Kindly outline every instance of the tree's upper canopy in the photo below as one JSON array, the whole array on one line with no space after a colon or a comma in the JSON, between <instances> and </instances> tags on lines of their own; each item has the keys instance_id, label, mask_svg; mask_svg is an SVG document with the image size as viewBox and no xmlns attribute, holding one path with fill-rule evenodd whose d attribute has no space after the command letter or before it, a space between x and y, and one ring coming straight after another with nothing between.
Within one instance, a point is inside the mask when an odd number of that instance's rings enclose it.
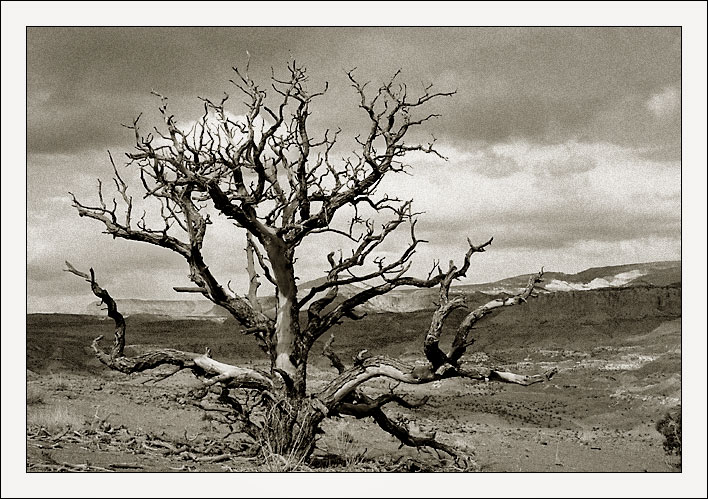
<instances>
[{"instance_id":1,"label":"tree's upper canopy","mask_svg":"<svg viewBox=\"0 0 708 499\"><path fill-rule=\"evenodd\" d=\"M369 123L367 131L355 138L358 149L345 158L334 159L340 130L327 130L318 137L312 136L308 121L312 102L327 90L309 91L306 70L292 63L285 78L273 77L268 91L258 86L247 73L234 68L237 77L232 81L245 99L245 114L236 116L226 109L228 94L218 101L203 98L204 114L187 130L169 112L166 98L158 94L164 127L144 135L139 125L139 116L129 128L135 133L136 151L128 154L129 164L137 169L146 199L157 200L163 226L157 230L144 214L137 220L127 185L113 163L117 190L126 209L119 215L116 201L107 206L99 185L99 206L87 206L73 198L79 214L102 221L112 236L146 242L167 248L183 256L190 264L192 281L213 301L229 309L247 328L269 328L266 318L236 294L226 292L218 283L202 258L202 246L213 213L224 215L249 233L249 251L253 251L263 275L283 294L296 292L293 278L281 268L293 265L295 249L309 234L334 233L347 239L353 247L350 255L330 253L327 277L297 302L297 308L309 308L315 317L335 298L338 285L366 282L372 286L344 305L321 326L330 325L368 299L401 285L432 286L443 280L437 264L425 280L405 276L419 240L415 234L415 214L409 201L376 192L386 173L405 171L404 156L413 151L436 154L433 143L408 145L405 140L409 131L438 115L421 111L432 100L455 92L433 92L431 84L412 98L405 84L397 82L399 72L376 90L356 79L352 70L347 74ZM402 225L409 226L410 241L397 259L373 258L373 253L388 236ZM336 226L334 216L346 206L346 214ZM322 292L328 292L325 298L312 302Z\"/></svg>"}]
</instances>

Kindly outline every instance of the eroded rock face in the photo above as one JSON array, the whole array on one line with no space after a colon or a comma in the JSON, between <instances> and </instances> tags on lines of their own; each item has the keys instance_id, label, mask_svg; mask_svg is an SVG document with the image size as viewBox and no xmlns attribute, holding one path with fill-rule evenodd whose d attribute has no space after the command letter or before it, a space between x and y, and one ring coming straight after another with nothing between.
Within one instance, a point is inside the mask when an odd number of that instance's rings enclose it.
<instances>
[{"instance_id":1,"label":"eroded rock face","mask_svg":"<svg viewBox=\"0 0 708 499\"><path fill-rule=\"evenodd\" d=\"M537 298L530 300L520 313L530 316L548 316L548 321L571 316L576 320L581 317L585 317L589 323L600 322L606 319L605 315L619 319L645 317L658 315L679 316L681 312L681 285L670 286L647 286L611 287L580 291L560 291L540 294ZM409 312L434 308L438 295L434 290L423 290L406 293L393 293L372 299L360 309L371 313L382 312ZM452 294L464 294L470 307L480 305L502 294L496 295L480 292L459 293L453 287Z\"/></svg>"},{"instance_id":2,"label":"eroded rock face","mask_svg":"<svg viewBox=\"0 0 708 499\"><path fill-rule=\"evenodd\" d=\"M571 348L576 350L591 349L600 345L620 345L637 335L650 331L665 321L681 318L681 286L648 287L610 288L586 291L560 292L542 295L519 307L512 307L502 313L490 316L479 327L476 335L478 348L507 348L527 344L547 348Z\"/></svg>"},{"instance_id":3,"label":"eroded rock face","mask_svg":"<svg viewBox=\"0 0 708 499\"><path fill-rule=\"evenodd\" d=\"M606 288L594 290L562 292L540 295L537 299L529 301L524 308L527 317L552 321L564 320L563 318L573 317L575 321L590 324L603 322L609 318L616 319L638 319L648 317L665 317L672 318L681 316L681 286L639 286L624 288Z\"/></svg>"}]
</instances>

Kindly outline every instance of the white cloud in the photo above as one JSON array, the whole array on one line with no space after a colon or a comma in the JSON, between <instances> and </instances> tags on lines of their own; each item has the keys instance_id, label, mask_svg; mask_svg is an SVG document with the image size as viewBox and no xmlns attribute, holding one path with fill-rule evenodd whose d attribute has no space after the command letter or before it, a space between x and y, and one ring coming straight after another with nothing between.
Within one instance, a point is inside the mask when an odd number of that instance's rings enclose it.
<instances>
[{"instance_id":1,"label":"white cloud","mask_svg":"<svg viewBox=\"0 0 708 499\"><path fill-rule=\"evenodd\" d=\"M676 87L671 86L665 88L661 91L654 94L649 98L646 104L647 108L657 117L661 117L669 115L676 112L680 106L680 93Z\"/></svg>"},{"instance_id":2,"label":"white cloud","mask_svg":"<svg viewBox=\"0 0 708 499\"><path fill-rule=\"evenodd\" d=\"M410 177L399 176L388 179L383 186L387 192L414 199L414 209L424 211L419 228L431 231L448 242L470 235L473 239L494 235L498 246L568 248L581 241L613 241L651 237L678 237L680 224L680 177L678 164L670 162L652 162L641 158L637 150L606 144L586 144L571 142L552 146L524 143L500 144L493 148L523 166L520 171L507 177L491 178L469 164L470 153L463 151L458 155L452 147L444 151L451 161L442 165L427 158L420 158ZM592 169L581 168L574 174L550 175L548 165L576 157L583 158L581 165L595 165Z\"/></svg>"}]
</instances>

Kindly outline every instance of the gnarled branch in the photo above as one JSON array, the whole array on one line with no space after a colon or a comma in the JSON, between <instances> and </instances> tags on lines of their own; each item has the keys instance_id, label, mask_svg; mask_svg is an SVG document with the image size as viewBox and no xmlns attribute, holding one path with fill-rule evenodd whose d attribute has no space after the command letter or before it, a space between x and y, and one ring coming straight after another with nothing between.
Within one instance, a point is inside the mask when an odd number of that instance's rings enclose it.
<instances>
[{"instance_id":1,"label":"gnarled branch","mask_svg":"<svg viewBox=\"0 0 708 499\"><path fill-rule=\"evenodd\" d=\"M430 364L418 365L411 365L386 356L372 356L343 372L328 384L316 396L331 410L343 402L359 387L371 379L382 377L408 384L423 384L455 377L460 377L477 380L492 380L523 385L527 385L550 379L558 370L553 368L540 375L519 375L503 371L488 369L481 369L467 370L463 367L457 368L450 366L448 369L433 371Z\"/></svg>"},{"instance_id":2,"label":"gnarled branch","mask_svg":"<svg viewBox=\"0 0 708 499\"><path fill-rule=\"evenodd\" d=\"M446 355L438 346L443 321L449 315L450 309L461 305L461 300L455 299L450 300L448 296L450 284L455 277L468 267L469 257L475 252L490 244L491 240L479 248L471 244L462 268L458 271L453 264L445 275L439 274L441 285L441 302L434 314L433 320L424 342L424 350L428 363L423 365L411 366L396 360L381 356L370 357L359 362L351 368L343 371L318 394L321 401L331 409L341 403L361 385L371 379L378 377L385 377L408 384L421 384L452 377L462 377L480 380L493 380L524 385L528 385L549 379L558 371L554 368L541 375L523 375L495 370L465 370L459 363L469 343L467 337L473 325L482 318L498 308L516 305L524 302L532 295L535 284L542 281L543 269L530 277L526 288L520 293L512 297L493 300L479 307L465 317L458 329L450 354Z\"/></svg>"},{"instance_id":3,"label":"gnarled branch","mask_svg":"<svg viewBox=\"0 0 708 499\"><path fill-rule=\"evenodd\" d=\"M124 356L126 323L122 314L118 311L117 306L115 301L106 290L100 287L96 281L93 268L90 268L90 276L83 272L79 271L69 262L65 261L66 268L64 270L83 278L90 283L92 292L96 296L101 299L101 304L105 304L107 308L107 315L114 320L115 324L114 340L114 344L110 354L107 358L113 360Z\"/></svg>"},{"instance_id":4,"label":"gnarled branch","mask_svg":"<svg viewBox=\"0 0 708 499\"><path fill-rule=\"evenodd\" d=\"M272 388L273 384L269 376L256 370L231 365L216 361L210 357L210 352L200 354L170 349L163 349L157 350L133 357L124 356L126 323L122 315L117 309L116 302L107 291L99 286L95 279L94 270L90 268L90 276L78 270L68 262L65 262L67 267L65 270L85 279L90 283L93 293L107 305L109 317L113 318L116 324L116 330L113 349L110 354L106 354L100 347L102 335L95 338L91 345L98 360L110 368L127 374L140 372L166 365L172 365L182 369L189 369L196 375L202 378L206 387L221 382L224 386L266 389Z\"/></svg>"},{"instance_id":5,"label":"gnarled branch","mask_svg":"<svg viewBox=\"0 0 708 499\"><path fill-rule=\"evenodd\" d=\"M543 281L543 268L536 274L532 274L529 278L526 288L520 293L514 296L506 298L500 298L491 301L477 308L467 315L459 325L448 356L448 361L454 365L458 363L473 340L468 340L468 335L476 323L484 317L496 310L502 307L512 306L524 303L531 297L534 296L534 291L535 285Z\"/></svg>"}]
</instances>

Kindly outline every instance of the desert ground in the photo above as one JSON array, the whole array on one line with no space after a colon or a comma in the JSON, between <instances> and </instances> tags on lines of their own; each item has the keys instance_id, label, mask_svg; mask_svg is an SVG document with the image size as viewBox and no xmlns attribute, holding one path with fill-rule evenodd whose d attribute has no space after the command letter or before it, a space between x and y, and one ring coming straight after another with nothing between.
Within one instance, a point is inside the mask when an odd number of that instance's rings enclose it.
<instances>
[{"instance_id":1,"label":"desert ground","mask_svg":"<svg viewBox=\"0 0 708 499\"><path fill-rule=\"evenodd\" d=\"M501 313L479 324L476 343L468 350L468 361L521 373L537 373L556 365L560 371L550 382L527 386L453 379L422 386L398 386L398 390L414 399L429 395L429 403L415 410L386 406L388 415L415 421L423 431L435 430L440 440L466 448L473 457L474 469L485 472L680 472L680 461L662 450L663 436L654 428L659 418L681 402L681 330L680 285L590 291L546 297ZM198 383L187 371L159 380L162 371L130 376L108 370L93 357L90 346L93 337L112 334L113 321L84 315L33 314L27 317L27 471L284 471L283 462L259 462L247 453L243 439L220 420L218 413L195 407L188 391ZM289 464L287 470L308 471L454 471L460 468L443 455L405 447L369 420L342 416L327 421L312 462ZM172 320L138 315L128 317L127 353L159 346L199 352L210 346L214 359L266 368L268 363L252 339L239 334L236 323L198 320ZM422 358L422 339L431 312L426 311L369 314L364 320L337 325L334 348L345 361L364 348L412 362ZM315 345L309 373L313 390L336 374ZM366 385L373 395L388 390L391 383L375 380ZM449 318L453 328L460 316Z\"/></svg>"}]
</instances>

